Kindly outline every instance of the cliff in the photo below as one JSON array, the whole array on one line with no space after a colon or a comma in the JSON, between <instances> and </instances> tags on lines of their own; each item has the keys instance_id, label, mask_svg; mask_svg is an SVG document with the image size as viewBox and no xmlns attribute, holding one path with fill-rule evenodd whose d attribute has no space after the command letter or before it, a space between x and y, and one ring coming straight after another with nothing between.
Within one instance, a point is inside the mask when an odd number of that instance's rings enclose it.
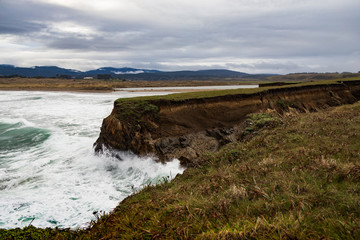
<instances>
[{"instance_id":1,"label":"cliff","mask_svg":"<svg viewBox=\"0 0 360 240\"><path fill-rule=\"evenodd\" d=\"M116 101L112 112L103 122L100 135L94 145L96 151L102 151L103 147L119 150L130 150L139 155L153 154L161 161L167 161L177 157L183 165L194 165L201 155L207 152L215 152L228 143L238 141L242 136L247 115L251 113L270 112L281 115L288 114L296 114L302 112L311 112L339 105L353 103L360 99L360 80L343 82L334 82L330 84L303 84L274 88L261 88L253 92L229 91L225 94L221 93L203 97L179 97L173 97L181 95L172 95L165 97L122 99Z\"/></svg>"}]
</instances>

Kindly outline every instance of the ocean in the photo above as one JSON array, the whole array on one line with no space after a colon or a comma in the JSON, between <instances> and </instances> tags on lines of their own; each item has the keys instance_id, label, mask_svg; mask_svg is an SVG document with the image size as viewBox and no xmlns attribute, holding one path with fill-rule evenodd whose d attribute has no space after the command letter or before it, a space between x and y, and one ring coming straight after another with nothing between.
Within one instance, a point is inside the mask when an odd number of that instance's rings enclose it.
<instances>
[{"instance_id":1,"label":"ocean","mask_svg":"<svg viewBox=\"0 0 360 240\"><path fill-rule=\"evenodd\" d=\"M131 92L95 93L29 91L0 91L0 228L9 228L24 227L30 224L37 227L83 228L88 226L90 222L96 218L95 212L99 213L108 212L115 208L121 200L148 184L156 183L164 177L173 178L184 170L176 159L166 164L157 163L151 157L139 157L129 152L118 152L124 161L119 160L109 153L98 155L94 153L93 144L99 135L102 119L109 115L113 107L113 103L117 98L150 95L169 94L165 92Z\"/></svg>"}]
</instances>

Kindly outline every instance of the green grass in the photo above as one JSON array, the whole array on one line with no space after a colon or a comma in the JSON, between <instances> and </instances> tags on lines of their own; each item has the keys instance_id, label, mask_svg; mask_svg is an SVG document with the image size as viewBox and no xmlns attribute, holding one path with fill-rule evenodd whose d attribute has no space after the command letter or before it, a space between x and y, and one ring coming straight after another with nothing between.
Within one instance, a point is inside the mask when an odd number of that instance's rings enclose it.
<instances>
[{"instance_id":1,"label":"green grass","mask_svg":"<svg viewBox=\"0 0 360 240\"><path fill-rule=\"evenodd\" d=\"M147 118L151 115L153 117L157 117L157 115L159 111L159 107L146 101L135 101L133 102L123 102L122 104L122 108L117 111L116 110L118 109L115 109L117 117L121 119L125 119L127 123L133 126L134 126L142 122L142 117L146 114Z\"/></svg>"},{"instance_id":2,"label":"green grass","mask_svg":"<svg viewBox=\"0 0 360 240\"><path fill-rule=\"evenodd\" d=\"M281 119L277 117L270 114L264 113L254 113L248 115L246 120L245 123L245 127L243 133L243 137L244 137L250 134L255 134L266 127L274 127L279 125L282 123Z\"/></svg>"},{"instance_id":3,"label":"green grass","mask_svg":"<svg viewBox=\"0 0 360 240\"><path fill-rule=\"evenodd\" d=\"M147 187L140 192L128 198L116 208L114 212L99 219L93 228L83 233L80 238L103 239L150 239L154 238L167 239L328 239L360 239L360 103L321 112L301 115L296 118L284 118L281 125L274 128L266 128L248 141L231 145L216 154L206 156L198 167L188 169L174 180L160 185Z\"/></svg>"},{"instance_id":4,"label":"green grass","mask_svg":"<svg viewBox=\"0 0 360 240\"><path fill-rule=\"evenodd\" d=\"M234 95L245 94L245 95L258 93L273 89L295 88L300 87L306 86L323 85L327 85L338 84L341 82L359 81L360 79L358 76L353 78L346 78L340 79L326 80L307 82L303 82L295 84L289 85L280 86L266 87L246 89L219 90L215 91L192 92L186 93L178 93L160 96L152 96L129 98L121 98L116 100L115 103L117 105L121 105L127 102L133 102L146 101L155 103L160 101L161 102L168 102L185 101L193 99L204 99L217 97L229 95L228 96Z\"/></svg>"},{"instance_id":5,"label":"green grass","mask_svg":"<svg viewBox=\"0 0 360 240\"><path fill-rule=\"evenodd\" d=\"M68 229L62 229L54 228L56 229L46 228L47 229L36 228L32 226L29 226L22 229L18 228L9 230L1 229L0 230L0 239L5 240L27 240L56 239L74 239L78 236L77 231L72 231Z\"/></svg>"},{"instance_id":6,"label":"green grass","mask_svg":"<svg viewBox=\"0 0 360 240\"><path fill-rule=\"evenodd\" d=\"M360 73L294 73L296 74L291 74L276 76L272 76L268 78L267 79L267 80L272 81L287 81L291 82L298 81L315 81L323 79L337 79L342 78L344 79L358 77L360 76Z\"/></svg>"}]
</instances>

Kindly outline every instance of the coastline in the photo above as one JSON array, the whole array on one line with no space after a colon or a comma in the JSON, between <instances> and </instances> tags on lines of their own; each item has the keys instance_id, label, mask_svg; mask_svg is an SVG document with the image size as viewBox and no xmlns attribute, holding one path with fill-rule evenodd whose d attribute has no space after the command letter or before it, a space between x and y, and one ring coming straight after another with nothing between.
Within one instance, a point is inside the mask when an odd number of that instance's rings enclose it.
<instances>
[{"instance_id":1,"label":"coastline","mask_svg":"<svg viewBox=\"0 0 360 240\"><path fill-rule=\"evenodd\" d=\"M0 91L50 91L73 92L83 92L100 93L123 92L163 92L176 93L199 92L211 91L224 90L242 88L237 86L250 86L247 84L237 85L218 85L200 86L203 87L208 87L206 88L199 88L199 86L189 86L180 88L175 86L173 87L166 87L166 89L161 89L161 87L150 87L144 86L146 87L136 89L131 87L125 88L113 88L112 90L92 89L65 88L47 87L49 88L28 88L24 87L8 88L4 88L0 87ZM220 88L223 86L230 86L234 88ZM253 84L255 89L260 85ZM163 85L167 86L166 84Z\"/></svg>"},{"instance_id":2,"label":"coastline","mask_svg":"<svg viewBox=\"0 0 360 240\"><path fill-rule=\"evenodd\" d=\"M279 116L287 114L296 115L303 112L314 112L334 106L353 103L360 99L360 80L341 83L337 81L325 84L321 81L317 84L301 84L288 86L265 88L231 89L219 91L205 91L194 93L175 94L164 96L155 96L138 98L118 99L115 103L112 113L104 119L99 137L94 145L96 151L102 151L103 147L123 151L131 151L142 156L153 154L161 161L165 162L175 158L179 159L182 165L187 166L197 165L198 160L207 152L217 152L225 145L232 142L239 142L242 138L242 132L246 127L246 119L249 114L262 113L272 113Z\"/></svg>"},{"instance_id":3,"label":"coastline","mask_svg":"<svg viewBox=\"0 0 360 240\"><path fill-rule=\"evenodd\" d=\"M12 89L6 88L0 88L0 91L34 91L63 92L67 92L88 93L107 93L120 92L118 93L125 92L159 92L180 93L200 92L211 91L215 91L220 90L215 88L209 89L183 89L165 90L167 91L161 90L146 89L144 90L119 90L92 90L80 89L76 89L70 88L72 89L62 88L16 88Z\"/></svg>"},{"instance_id":4,"label":"coastline","mask_svg":"<svg viewBox=\"0 0 360 240\"><path fill-rule=\"evenodd\" d=\"M0 90L19 91L64 91L87 92L112 92L116 88L144 88L151 87L149 88L168 87L173 88L180 87L212 86L214 86L215 91L217 86L236 85L240 85L256 83L256 81L251 82L245 81L244 82L238 81L230 81L226 80L212 81L203 80L199 81L195 80L183 81L132 81L110 80L100 80L96 79L92 80L76 79L61 79L43 78L39 79L33 78L0 78ZM183 91L175 91L179 93Z\"/></svg>"},{"instance_id":5,"label":"coastline","mask_svg":"<svg viewBox=\"0 0 360 240\"><path fill-rule=\"evenodd\" d=\"M73 92L80 93L78 92L89 93L108 93L115 92L112 90L99 90L83 89L65 88L1 88L0 86L0 91L34 91L53 92Z\"/></svg>"}]
</instances>

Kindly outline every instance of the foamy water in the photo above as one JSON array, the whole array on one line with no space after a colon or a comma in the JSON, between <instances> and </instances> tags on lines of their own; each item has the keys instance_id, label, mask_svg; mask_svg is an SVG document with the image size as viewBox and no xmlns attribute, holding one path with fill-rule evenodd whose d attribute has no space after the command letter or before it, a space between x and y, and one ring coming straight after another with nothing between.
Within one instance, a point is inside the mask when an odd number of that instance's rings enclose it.
<instances>
[{"instance_id":1,"label":"foamy water","mask_svg":"<svg viewBox=\"0 0 360 240\"><path fill-rule=\"evenodd\" d=\"M167 176L172 178L183 171L177 159L165 165L155 162L150 158L142 158L127 152L119 152L123 161L113 158L111 154L95 155L92 146L99 134L102 119L111 113L114 100L120 97L128 97L144 95L152 95L156 93L129 93L125 92L107 93L30 92L26 91L0 91L0 228L24 227L30 224L37 227L86 227L91 220L95 218L92 212L99 211L108 212L117 206L120 201L130 194L148 183L154 183ZM164 92L155 94L168 94Z\"/></svg>"}]
</instances>

